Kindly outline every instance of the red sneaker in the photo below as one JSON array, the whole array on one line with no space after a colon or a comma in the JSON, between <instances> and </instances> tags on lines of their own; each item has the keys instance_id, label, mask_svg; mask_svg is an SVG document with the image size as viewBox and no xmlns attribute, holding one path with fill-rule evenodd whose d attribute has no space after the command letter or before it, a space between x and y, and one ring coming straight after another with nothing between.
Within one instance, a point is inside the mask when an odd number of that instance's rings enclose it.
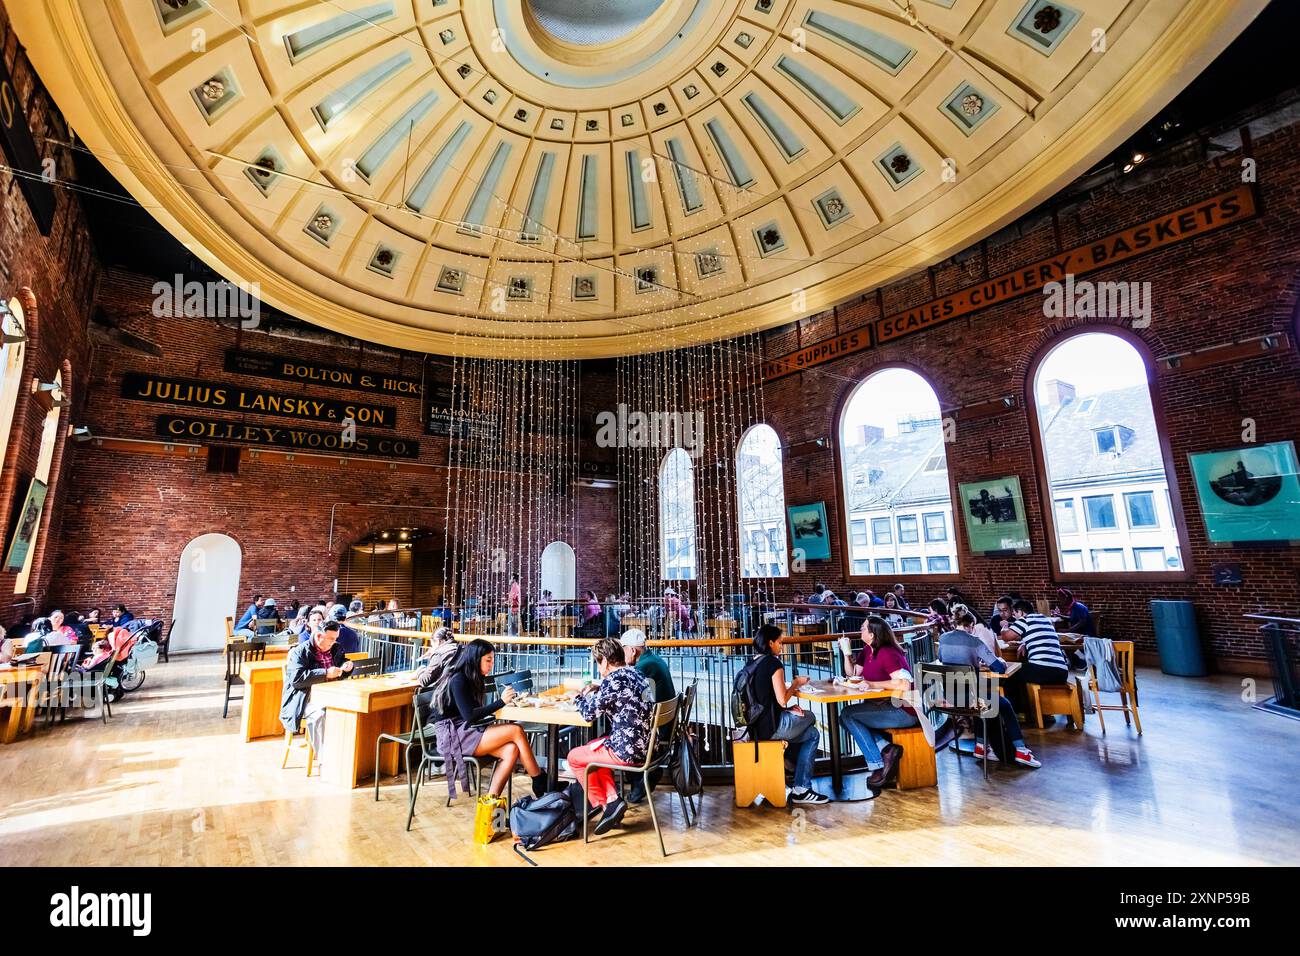
<instances>
[{"instance_id":1,"label":"red sneaker","mask_svg":"<svg viewBox=\"0 0 1300 956\"><path fill-rule=\"evenodd\" d=\"M1015 762L1021 765L1036 769L1041 767L1041 763L1034 755L1031 751L1026 748L1017 748L1015 756Z\"/></svg>"}]
</instances>

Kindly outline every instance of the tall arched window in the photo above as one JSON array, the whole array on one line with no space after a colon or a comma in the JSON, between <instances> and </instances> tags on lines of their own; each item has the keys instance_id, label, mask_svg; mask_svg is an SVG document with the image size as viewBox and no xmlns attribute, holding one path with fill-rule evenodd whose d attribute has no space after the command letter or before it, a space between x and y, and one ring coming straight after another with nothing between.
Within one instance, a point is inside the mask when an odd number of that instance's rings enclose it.
<instances>
[{"instance_id":1,"label":"tall arched window","mask_svg":"<svg viewBox=\"0 0 1300 956\"><path fill-rule=\"evenodd\" d=\"M1032 383L1055 545L1057 569L1062 573L1129 572L1178 572L1184 570L1181 543L1175 522L1163 446L1153 407L1147 365L1137 348L1126 337L1110 332L1084 332L1059 341L1039 362Z\"/></svg>"},{"instance_id":2,"label":"tall arched window","mask_svg":"<svg viewBox=\"0 0 1300 956\"><path fill-rule=\"evenodd\" d=\"M5 338L12 338L17 341L9 341L0 346L0 464L4 460L20 390L25 352L25 344L21 339L23 335L23 309L17 298L8 301L7 307L0 306L0 328Z\"/></svg>"},{"instance_id":3,"label":"tall arched window","mask_svg":"<svg viewBox=\"0 0 1300 956\"><path fill-rule=\"evenodd\" d=\"M44 417L35 475L33 481L33 493L29 495L25 513L20 522L20 536L25 549L21 566L9 568L18 572L13 593L21 594L26 592L33 564L39 545L39 535L47 496L53 491L48 486L59 437L62 408L65 399L61 389L63 380L61 371L54 379L55 388L50 394L53 400L50 408ZM14 549L11 545L10 556L11 565L16 563Z\"/></svg>"},{"instance_id":4,"label":"tall arched window","mask_svg":"<svg viewBox=\"0 0 1300 956\"><path fill-rule=\"evenodd\" d=\"M748 430L740 442L737 454L737 487L742 578L787 576L786 522L781 447L777 433L770 425L760 424Z\"/></svg>"},{"instance_id":5,"label":"tall arched window","mask_svg":"<svg viewBox=\"0 0 1300 956\"><path fill-rule=\"evenodd\" d=\"M839 431L850 574L856 576L950 574L958 572L952 498L945 449L945 433L936 392L920 375L907 369L895 368L878 371L858 385L843 408Z\"/></svg>"},{"instance_id":6,"label":"tall arched window","mask_svg":"<svg viewBox=\"0 0 1300 956\"><path fill-rule=\"evenodd\" d=\"M683 448L674 448L667 453L661 465L659 477L659 500L661 567L664 580L693 580L696 576L696 528L694 508L694 470L690 456Z\"/></svg>"}]
</instances>

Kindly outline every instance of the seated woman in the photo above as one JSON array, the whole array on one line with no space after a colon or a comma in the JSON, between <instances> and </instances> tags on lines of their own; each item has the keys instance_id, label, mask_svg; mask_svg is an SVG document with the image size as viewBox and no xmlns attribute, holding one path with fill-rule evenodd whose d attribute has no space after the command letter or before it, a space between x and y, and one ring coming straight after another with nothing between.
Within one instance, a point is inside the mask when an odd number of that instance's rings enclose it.
<instances>
[{"instance_id":1,"label":"seated woman","mask_svg":"<svg viewBox=\"0 0 1300 956\"><path fill-rule=\"evenodd\" d=\"M928 614L925 621L926 625L937 625L941 633L951 629L948 604L942 599L936 598L930 602Z\"/></svg>"},{"instance_id":2,"label":"seated woman","mask_svg":"<svg viewBox=\"0 0 1300 956\"><path fill-rule=\"evenodd\" d=\"M975 632L983 627L969 609L959 605L953 615L953 629L940 637L938 652L942 664L971 666L1001 673L1006 670L1006 665ZM999 739L1006 739L1014 750L1015 763L1037 769L1041 764L1026 744L1013 706L1003 700L998 707L997 717L1001 732ZM983 758L985 743L978 741L975 745L975 756ZM1000 748L995 746L990 754L993 759L1006 759Z\"/></svg>"},{"instance_id":3,"label":"seated woman","mask_svg":"<svg viewBox=\"0 0 1300 956\"><path fill-rule=\"evenodd\" d=\"M900 703L896 697L869 700L846 707L840 712L840 719L858 745L871 772L866 782L873 794L896 780L903 749L876 731L919 726L919 721L912 707ZM871 688L910 692L914 683L906 656L891 628L882 618L872 615L862 630L864 646L854 667L854 674L864 677Z\"/></svg>"},{"instance_id":4,"label":"seated woman","mask_svg":"<svg viewBox=\"0 0 1300 956\"><path fill-rule=\"evenodd\" d=\"M899 609L900 605L896 596L892 591L886 593L884 597L883 610L883 619L888 626L892 628L898 628L904 626L904 620L901 615L888 612Z\"/></svg>"},{"instance_id":5,"label":"seated woman","mask_svg":"<svg viewBox=\"0 0 1300 956\"><path fill-rule=\"evenodd\" d=\"M14 655L14 651L13 642L6 637L6 632L3 626L0 626L0 664L6 664L11 660Z\"/></svg>"},{"instance_id":6,"label":"seated woman","mask_svg":"<svg viewBox=\"0 0 1300 956\"><path fill-rule=\"evenodd\" d=\"M468 756L497 758L497 762L489 788L491 796L500 796L504 791L518 761L531 777L534 796L542 796L546 789L546 776L541 770L520 725L512 723L486 724L497 711L515 699L517 693L513 687L506 687L501 698L490 704L486 704L486 676L492 674L494 663L494 649L488 641L477 639L463 646L450 665L451 677L438 690L432 705L439 715L434 727L438 749L445 761L449 800L455 797L457 779L468 791L468 770L463 758Z\"/></svg>"},{"instance_id":7,"label":"seated woman","mask_svg":"<svg viewBox=\"0 0 1300 956\"><path fill-rule=\"evenodd\" d=\"M757 724L749 729L758 740L783 740L789 743L786 756L788 764L793 763L793 781L790 797L792 803L805 805L822 805L830 802L828 797L812 788L813 769L819 738L815 717L797 705L789 706L797 690L811 680L807 675L800 675L787 685L784 665L780 658L782 639L781 630L773 624L766 624L759 628L753 640L756 657L746 666L755 668L751 684L762 716Z\"/></svg>"},{"instance_id":8,"label":"seated woman","mask_svg":"<svg viewBox=\"0 0 1300 956\"><path fill-rule=\"evenodd\" d=\"M51 620L47 617L39 617L32 622L31 629L27 637L24 649L24 653L38 653L47 649L46 639L54 632Z\"/></svg>"},{"instance_id":9,"label":"seated woman","mask_svg":"<svg viewBox=\"0 0 1300 956\"><path fill-rule=\"evenodd\" d=\"M653 706L647 699L648 679L634 667L627 666L623 644L616 638L605 638L595 644L592 651L601 679L598 685L587 684L577 698L578 710L589 723L602 716L609 722L610 734L569 751L567 761L577 780L586 784L588 801L593 808L603 808L603 812L594 829L597 834L603 834L620 823L628 807L615 783L612 770L604 768L593 769L584 782L584 768L594 762L641 766L645 761L650 735Z\"/></svg>"}]
</instances>

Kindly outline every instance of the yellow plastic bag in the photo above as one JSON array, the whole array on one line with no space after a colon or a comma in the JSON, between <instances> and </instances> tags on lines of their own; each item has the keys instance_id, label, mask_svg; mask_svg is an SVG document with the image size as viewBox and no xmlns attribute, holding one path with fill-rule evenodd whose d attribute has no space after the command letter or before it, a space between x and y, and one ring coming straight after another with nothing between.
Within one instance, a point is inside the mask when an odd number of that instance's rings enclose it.
<instances>
[{"instance_id":1,"label":"yellow plastic bag","mask_svg":"<svg viewBox=\"0 0 1300 956\"><path fill-rule=\"evenodd\" d=\"M489 794L483 794L479 799L476 805L473 840L479 845L486 846L494 839L498 831L497 822L505 820L506 804L505 796L493 796Z\"/></svg>"}]
</instances>

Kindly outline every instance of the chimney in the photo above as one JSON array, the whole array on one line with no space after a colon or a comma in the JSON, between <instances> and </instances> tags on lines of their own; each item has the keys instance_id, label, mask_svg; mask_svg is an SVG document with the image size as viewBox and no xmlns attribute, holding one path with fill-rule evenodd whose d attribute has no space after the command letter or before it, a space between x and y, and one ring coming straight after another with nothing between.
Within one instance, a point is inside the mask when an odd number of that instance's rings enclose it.
<instances>
[{"instance_id":1,"label":"chimney","mask_svg":"<svg viewBox=\"0 0 1300 956\"><path fill-rule=\"evenodd\" d=\"M884 431L882 427L871 425L861 425L862 444L868 445L873 444L883 439L884 435Z\"/></svg>"},{"instance_id":2,"label":"chimney","mask_svg":"<svg viewBox=\"0 0 1300 956\"><path fill-rule=\"evenodd\" d=\"M1067 405L1074 400L1076 393L1075 387L1069 383L1058 379L1054 379L1046 382L1045 404L1050 410Z\"/></svg>"}]
</instances>

